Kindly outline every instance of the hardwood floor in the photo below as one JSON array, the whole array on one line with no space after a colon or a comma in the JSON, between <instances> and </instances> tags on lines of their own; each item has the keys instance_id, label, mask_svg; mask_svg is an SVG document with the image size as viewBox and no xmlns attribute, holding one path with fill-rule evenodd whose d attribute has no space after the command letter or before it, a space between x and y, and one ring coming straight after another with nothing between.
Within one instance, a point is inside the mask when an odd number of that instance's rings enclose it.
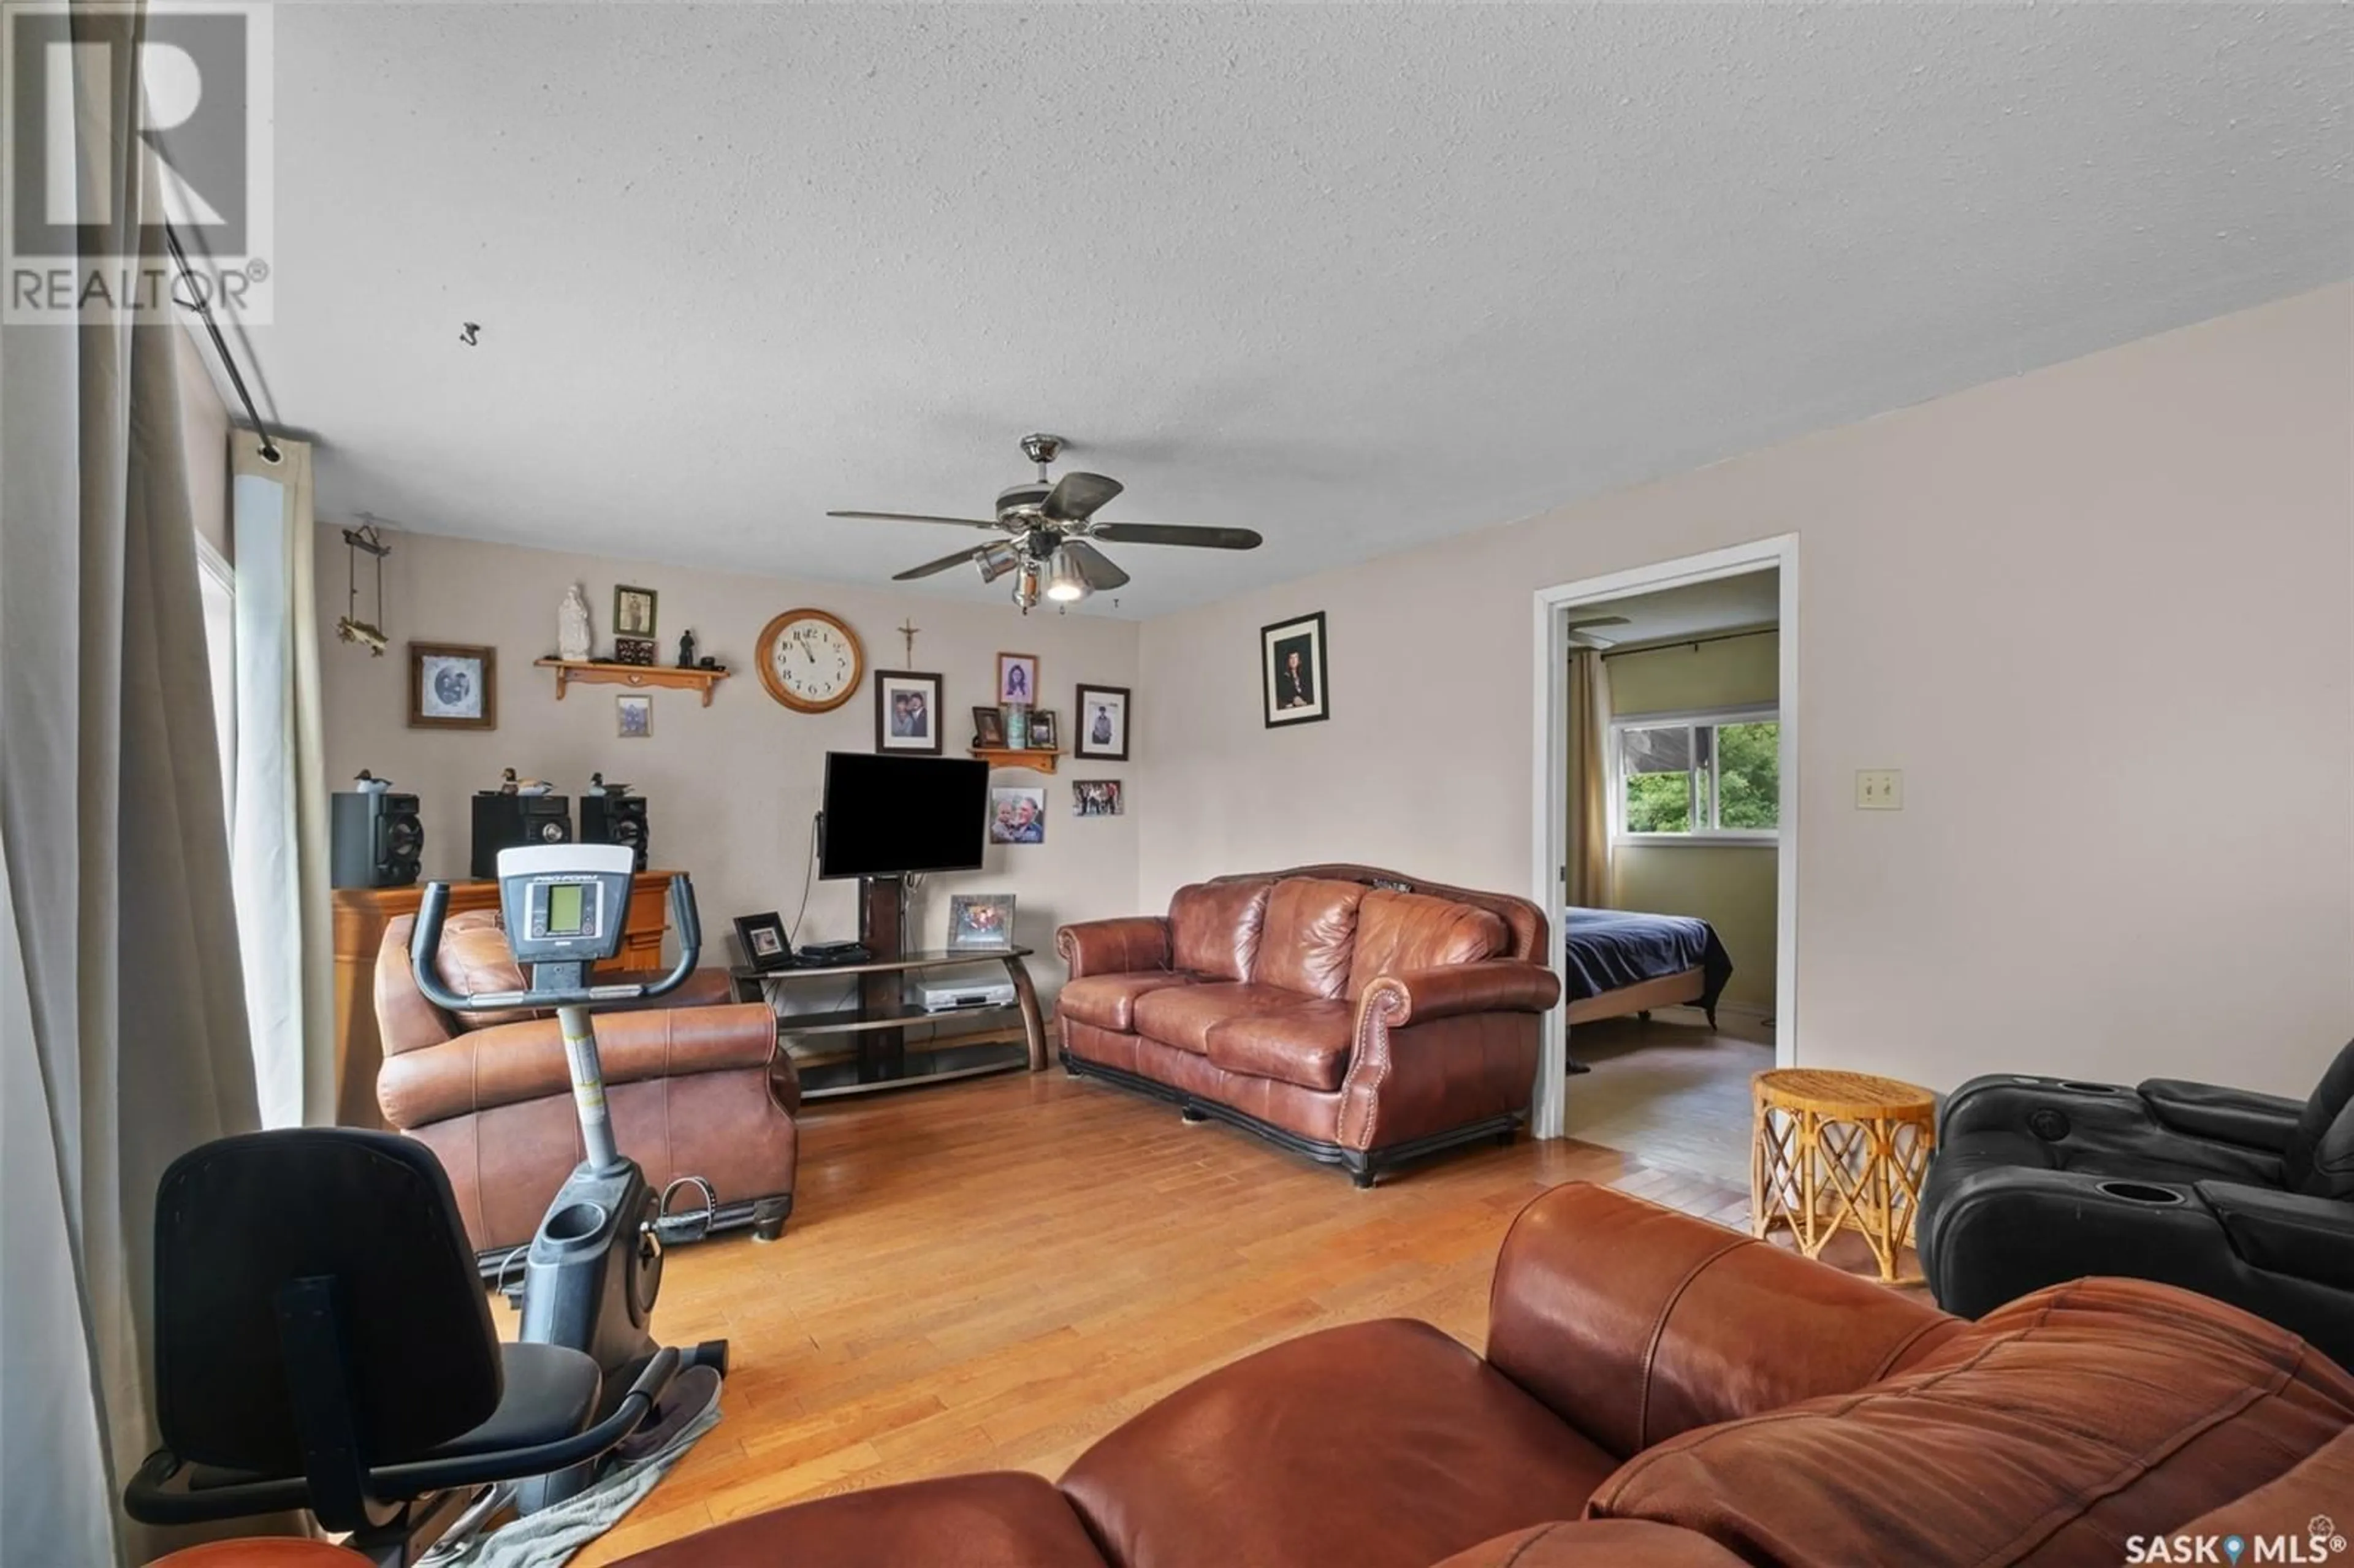
<instances>
[{"instance_id":1,"label":"hardwood floor","mask_svg":"<svg viewBox=\"0 0 2354 1568\"><path fill-rule=\"evenodd\" d=\"M1567 1105L1567 1129L1572 1138L1632 1154L1649 1164L1675 1167L1746 1187L1749 1177L1753 1075L1776 1065L1771 1036L1750 1024L1754 1039L1740 1033L1744 1023L1727 1013L1721 1030L1712 1030L1694 1009L1662 1010L1649 1023L1629 1016L1578 1025L1572 1030L1570 1054L1593 1070L1572 1079Z\"/></svg>"},{"instance_id":2,"label":"hardwood floor","mask_svg":"<svg viewBox=\"0 0 2354 1568\"><path fill-rule=\"evenodd\" d=\"M1570 1179L1601 1181L1733 1226L1746 1223L1746 1187L1643 1164L1611 1150L1566 1140L1479 1150L1414 1166L1370 1192L1228 1128L1182 1123L1174 1109L1052 1070L813 1109L804 1119L795 1214L780 1242L762 1246L741 1235L673 1253L655 1326L667 1343L727 1336L733 1356L721 1423L622 1524L575 1561L586 1568L717 1522L802 1499L961 1470L1010 1467L1054 1476L1112 1426L1187 1381L1257 1348L1322 1326L1394 1314L1424 1319L1480 1347L1491 1265L1509 1220L1538 1191Z\"/></svg>"}]
</instances>

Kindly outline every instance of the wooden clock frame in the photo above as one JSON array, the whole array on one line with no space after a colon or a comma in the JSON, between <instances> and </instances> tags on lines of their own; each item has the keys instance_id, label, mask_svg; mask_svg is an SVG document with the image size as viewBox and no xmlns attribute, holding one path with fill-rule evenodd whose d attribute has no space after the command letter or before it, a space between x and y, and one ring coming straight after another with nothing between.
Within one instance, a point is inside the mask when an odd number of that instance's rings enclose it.
<instances>
[{"instance_id":1,"label":"wooden clock frame","mask_svg":"<svg viewBox=\"0 0 2354 1568\"><path fill-rule=\"evenodd\" d=\"M796 712L813 714L829 712L846 704L864 688L866 670L863 642L854 630L840 618L821 609L805 607L787 610L773 618L761 631L755 652L760 679L769 694L779 704ZM827 703L812 704L795 695L777 679L773 650L788 624L803 620L818 620L831 625L843 637L853 653L853 669L841 694Z\"/></svg>"}]
</instances>

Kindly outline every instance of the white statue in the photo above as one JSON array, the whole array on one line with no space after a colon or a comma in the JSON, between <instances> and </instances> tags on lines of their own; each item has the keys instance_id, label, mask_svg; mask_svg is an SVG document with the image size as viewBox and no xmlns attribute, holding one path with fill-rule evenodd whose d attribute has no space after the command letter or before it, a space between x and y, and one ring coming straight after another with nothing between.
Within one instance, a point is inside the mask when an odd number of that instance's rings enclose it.
<instances>
[{"instance_id":1,"label":"white statue","mask_svg":"<svg viewBox=\"0 0 2354 1568\"><path fill-rule=\"evenodd\" d=\"M568 588L558 611L558 658L567 662L585 662L590 658L591 636L588 607L580 586L576 583Z\"/></svg>"}]
</instances>

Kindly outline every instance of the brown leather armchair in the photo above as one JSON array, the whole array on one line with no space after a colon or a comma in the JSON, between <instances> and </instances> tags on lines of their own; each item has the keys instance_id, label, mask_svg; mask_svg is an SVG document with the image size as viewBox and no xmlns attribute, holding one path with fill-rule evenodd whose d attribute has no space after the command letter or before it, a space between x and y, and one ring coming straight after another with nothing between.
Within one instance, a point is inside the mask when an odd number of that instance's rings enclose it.
<instances>
[{"instance_id":1,"label":"brown leather armchair","mask_svg":"<svg viewBox=\"0 0 2354 1568\"><path fill-rule=\"evenodd\" d=\"M487 1267L529 1240L557 1190L584 1154L558 1027L553 1016L525 1012L451 1015L430 1003L416 984L408 950L414 917L401 917L385 932L376 975L376 1005L386 1055L376 1086L387 1123L431 1148L448 1172L471 1240ZM714 1230L749 1226L758 1239L775 1239L791 1211L800 1086L789 1056L776 1049L775 1017L764 1004L734 1002L726 973L706 969L656 1002L595 1014L594 1024L619 1143L658 1192L675 1178L698 1175L711 1184L720 1202ZM446 923L438 964L444 983L463 995L523 989L525 983L493 911L452 915Z\"/></svg>"}]
</instances>

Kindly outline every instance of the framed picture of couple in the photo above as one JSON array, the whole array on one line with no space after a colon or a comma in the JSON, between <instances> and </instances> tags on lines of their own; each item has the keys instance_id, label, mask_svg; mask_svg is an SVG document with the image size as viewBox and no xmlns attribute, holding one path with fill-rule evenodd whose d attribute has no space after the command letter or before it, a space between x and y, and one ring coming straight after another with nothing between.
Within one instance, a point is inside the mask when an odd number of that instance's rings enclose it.
<instances>
[{"instance_id":1,"label":"framed picture of couple","mask_svg":"<svg viewBox=\"0 0 2354 1568\"><path fill-rule=\"evenodd\" d=\"M940 728L942 678L939 673L885 670L875 673L875 746L876 751L938 756L943 752Z\"/></svg>"}]
</instances>

